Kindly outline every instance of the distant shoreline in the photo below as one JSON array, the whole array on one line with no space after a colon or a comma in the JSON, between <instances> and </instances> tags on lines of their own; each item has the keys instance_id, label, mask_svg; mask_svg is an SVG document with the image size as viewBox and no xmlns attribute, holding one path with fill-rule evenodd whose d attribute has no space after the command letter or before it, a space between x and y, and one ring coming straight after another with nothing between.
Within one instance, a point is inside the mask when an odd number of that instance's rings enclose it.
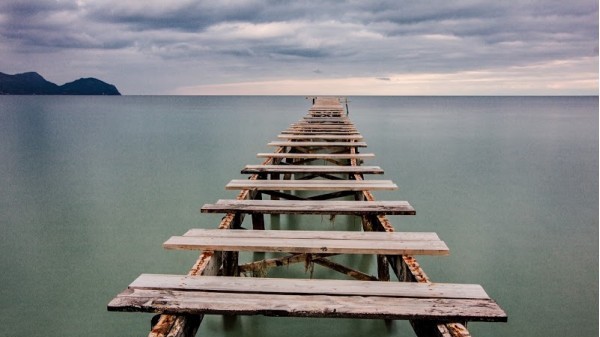
<instances>
[{"instance_id":1,"label":"distant shoreline","mask_svg":"<svg viewBox=\"0 0 600 337\"><path fill-rule=\"evenodd\" d=\"M116 86L107 83L95 78L83 78L61 85L60 86L47 80L36 72L29 72L12 75L6 74L0 72L0 95L104 95L119 96L121 95Z\"/></svg>"}]
</instances>

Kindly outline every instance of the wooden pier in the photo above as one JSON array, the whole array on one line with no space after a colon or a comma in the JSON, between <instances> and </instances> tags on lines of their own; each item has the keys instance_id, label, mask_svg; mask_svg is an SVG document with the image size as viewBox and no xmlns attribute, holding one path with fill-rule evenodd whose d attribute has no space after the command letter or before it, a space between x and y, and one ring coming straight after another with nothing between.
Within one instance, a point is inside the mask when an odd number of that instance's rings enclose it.
<instances>
[{"instance_id":1,"label":"wooden pier","mask_svg":"<svg viewBox=\"0 0 600 337\"><path fill-rule=\"evenodd\" d=\"M205 314L384 319L389 320L409 320L417 336L470 337L466 324L470 321L505 322L507 315L479 285L432 283L413 256L418 255L448 255L449 249L436 233L414 232L396 232L386 215L415 215L415 209L406 201L376 201L371 191L384 191L399 188L390 180L364 178L369 175L380 175L384 172L379 166L362 166L363 161L374 159L373 153L358 153L368 145L347 115L338 97L316 97L307 115L277 136L278 140L268 143L276 149L270 153L258 153L258 158L267 158L262 164L243 166L242 173L250 175L248 179L233 180L224 187L241 191L235 200L217 200L200 208L203 213L221 213L225 215L216 229L192 229L180 236L173 236L163 243L166 249L197 250L202 253L187 275L142 274L108 304L108 310L158 313L149 336L194 336ZM310 215L344 215L360 217L363 231L320 231L266 229L264 216L277 214ZM349 280L242 277L258 275L266 269L289 265L293 263L317 264L346 275ZM329 257L340 254L373 254L377 262L377 276L335 262ZM241 264L238 260L239 252L277 252L284 256ZM241 229L246 214L250 214L252 230ZM399 282L391 282L391 273Z\"/></svg>"}]
</instances>

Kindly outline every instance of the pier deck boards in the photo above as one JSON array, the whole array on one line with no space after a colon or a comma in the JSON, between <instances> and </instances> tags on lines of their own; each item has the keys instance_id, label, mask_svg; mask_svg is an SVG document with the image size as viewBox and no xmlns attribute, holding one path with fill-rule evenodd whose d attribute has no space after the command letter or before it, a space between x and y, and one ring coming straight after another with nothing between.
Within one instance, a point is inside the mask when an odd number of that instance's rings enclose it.
<instances>
[{"instance_id":1,"label":"pier deck boards","mask_svg":"<svg viewBox=\"0 0 600 337\"><path fill-rule=\"evenodd\" d=\"M305 253L320 254L326 253L331 254L370 254L393 255L448 255L448 248L442 240L402 240L402 233L394 233L385 240L381 240L381 236L371 236L369 232L359 232L352 238L338 239L332 236L325 237L318 232L312 238L308 239L306 234L296 236L294 231L277 231L282 233L276 236L270 235L260 235L267 231L232 230L234 235L223 236L219 232L223 230L208 230L197 236L174 236L167 240L162 246L167 249L188 250L242 251L265 252Z\"/></svg>"},{"instance_id":2,"label":"pier deck boards","mask_svg":"<svg viewBox=\"0 0 600 337\"><path fill-rule=\"evenodd\" d=\"M398 283L349 281L333 280L314 280L216 277L141 274L128 288L109 303L108 309L112 311L134 311L182 314L223 314L307 317L363 318L394 319L423 319L441 321L451 321L456 319L478 321L506 321L506 315L479 285Z\"/></svg>"},{"instance_id":3,"label":"pier deck boards","mask_svg":"<svg viewBox=\"0 0 600 337\"><path fill-rule=\"evenodd\" d=\"M415 215L415 209L406 201L375 201L372 191L396 190L398 186L390 180L364 180L364 174L384 174L379 166L362 166L363 159L374 158L372 153L359 154L357 150L367 145L341 105L348 102L335 97L317 97L304 117L281 132L269 146L277 147L273 153L258 153L258 157L267 158L261 165L246 165L241 173L252 175L247 179L234 179L225 186L227 190L241 190L236 200L220 200L202 207L202 213L225 213L217 229L191 229L181 236L173 236L163 243L165 248L203 251L187 275L163 275L143 274L108 304L108 310L162 313L148 337L193 337L204 314L347 318L408 319L418 337L471 337L464 324L468 321L506 322L508 316L485 292L480 285L432 283L413 255L448 255L449 249L435 232L395 232L386 215ZM264 216L268 214L346 215L354 221L359 216L363 231L266 230ZM267 269L302 262L308 268L317 265L354 279L353 281L241 277L236 276L264 276ZM377 276L338 263L328 257L336 254L368 254L376 264ZM239 264L238 257L240 251L278 253L271 258ZM241 229L246 213L251 217L253 230ZM335 165L308 165L316 160L322 160ZM372 282L390 280L391 270L400 282ZM272 200L262 200L263 195L270 195ZM342 197L349 197L355 200L334 200Z\"/></svg>"},{"instance_id":4,"label":"pier deck boards","mask_svg":"<svg viewBox=\"0 0 600 337\"><path fill-rule=\"evenodd\" d=\"M356 215L415 215L415 210L407 201L309 201L271 200L219 200L214 204L204 204L200 210L204 213L225 213L240 212L250 214L258 213L261 214L299 214Z\"/></svg>"}]
</instances>

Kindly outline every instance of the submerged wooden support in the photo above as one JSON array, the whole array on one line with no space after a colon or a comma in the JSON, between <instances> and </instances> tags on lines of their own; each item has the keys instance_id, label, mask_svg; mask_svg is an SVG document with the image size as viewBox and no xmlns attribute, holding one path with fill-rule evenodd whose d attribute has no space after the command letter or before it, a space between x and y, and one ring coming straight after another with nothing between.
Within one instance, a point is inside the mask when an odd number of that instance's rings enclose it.
<instances>
[{"instance_id":1,"label":"submerged wooden support","mask_svg":"<svg viewBox=\"0 0 600 337\"><path fill-rule=\"evenodd\" d=\"M294 263L303 263L307 261L309 254L305 253L300 253L298 254L294 254L278 258L274 258L262 260L244 264L239 266L240 270L240 273L257 273L261 274L270 268L278 267L283 266L287 266ZM323 257L333 256L338 254L313 254L313 259L319 259Z\"/></svg>"},{"instance_id":2,"label":"submerged wooden support","mask_svg":"<svg viewBox=\"0 0 600 337\"><path fill-rule=\"evenodd\" d=\"M351 278L363 281L377 281L378 278L359 271L342 265L325 258L319 258L311 260L315 263L351 277Z\"/></svg>"}]
</instances>

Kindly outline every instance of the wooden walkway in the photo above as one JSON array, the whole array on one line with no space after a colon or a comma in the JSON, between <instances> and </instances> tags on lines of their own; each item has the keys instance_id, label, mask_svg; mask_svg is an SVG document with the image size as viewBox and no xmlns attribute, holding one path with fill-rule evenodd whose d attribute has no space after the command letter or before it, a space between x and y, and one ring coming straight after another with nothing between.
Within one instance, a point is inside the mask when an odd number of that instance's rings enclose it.
<instances>
[{"instance_id":1,"label":"wooden walkway","mask_svg":"<svg viewBox=\"0 0 600 337\"><path fill-rule=\"evenodd\" d=\"M202 213L223 213L224 217L217 229L192 229L180 236L173 236L163 243L165 249L196 250L203 252L187 275L142 274L108 304L108 310L159 313L150 333L150 337L169 336L194 336L204 314L384 319L389 320L408 319L417 336L470 337L466 325L468 321L504 322L508 317L479 285L432 283L415 259L414 255L448 255L450 250L435 232L396 232L386 216L393 215L415 215L415 209L406 201L376 201L371 192L393 190L399 188L392 180L366 179L369 175L384 174L379 166L362 166L362 160L374 158L374 154L357 152L367 146L359 132L347 116L339 98L319 97L304 117L277 136L280 140L268 143L276 149L271 153L258 153L258 157L267 158L261 165L246 165L241 172L251 176L247 179L235 179L226 184L226 189L241 191L236 199L222 200L202 206ZM266 230L264 216L271 214L354 216L361 218L363 231ZM299 279L252 277L239 277L260 275L267 269L288 265L293 263L315 264L346 275L349 280ZM375 256L377 263L377 277L334 261L329 257L341 254L367 254ZM265 252L284 253L278 257L239 264L239 252ZM251 217L252 230L241 229L246 214ZM391 282L391 273L399 282Z\"/></svg>"}]
</instances>

